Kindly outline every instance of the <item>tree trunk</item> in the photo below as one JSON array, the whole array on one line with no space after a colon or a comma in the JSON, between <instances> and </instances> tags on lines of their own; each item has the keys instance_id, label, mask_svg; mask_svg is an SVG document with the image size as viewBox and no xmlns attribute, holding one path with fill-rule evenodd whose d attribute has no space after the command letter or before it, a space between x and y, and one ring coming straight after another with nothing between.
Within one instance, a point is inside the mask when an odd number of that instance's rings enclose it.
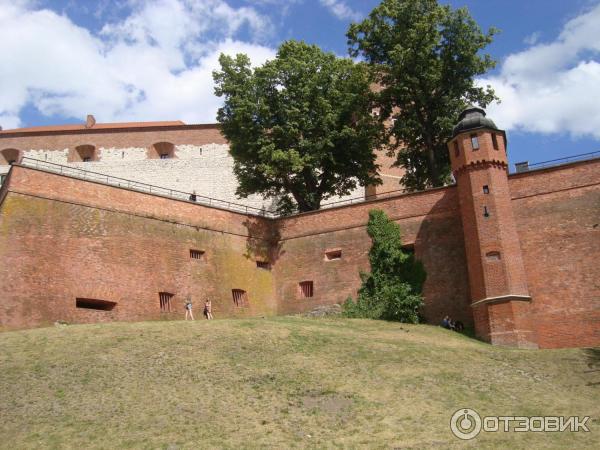
<instances>
[{"instance_id":1,"label":"tree trunk","mask_svg":"<svg viewBox=\"0 0 600 450\"><path fill-rule=\"evenodd\" d=\"M292 196L293 196L297 204L299 212L307 212L319 209L320 205L320 201L313 202L314 204L302 196L292 191Z\"/></svg>"},{"instance_id":2,"label":"tree trunk","mask_svg":"<svg viewBox=\"0 0 600 450\"><path fill-rule=\"evenodd\" d=\"M441 186L438 167L435 157L435 153L434 148L431 137L428 135L426 135L426 154L428 162L429 173L431 185L433 187L437 187Z\"/></svg>"}]
</instances>

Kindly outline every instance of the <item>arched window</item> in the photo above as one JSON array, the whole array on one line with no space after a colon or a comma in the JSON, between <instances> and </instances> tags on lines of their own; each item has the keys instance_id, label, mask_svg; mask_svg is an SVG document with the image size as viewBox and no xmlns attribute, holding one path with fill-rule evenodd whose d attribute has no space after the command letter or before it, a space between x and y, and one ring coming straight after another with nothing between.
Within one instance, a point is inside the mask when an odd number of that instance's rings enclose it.
<instances>
[{"instance_id":1,"label":"arched window","mask_svg":"<svg viewBox=\"0 0 600 450\"><path fill-rule=\"evenodd\" d=\"M87 145L80 145L76 147L69 152L68 158L68 162L90 162L98 160L95 146L86 144Z\"/></svg>"},{"instance_id":2,"label":"arched window","mask_svg":"<svg viewBox=\"0 0 600 450\"><path fill-rule=\"evenodd\" d=\"M175 157L174 146L172 143L166 142L160 142L153 144L150 148L148 152L148 159L170 159Z\"/></svg>"},{"instance_id":3,"label":"arched window","mask_svg":"<svg viewBox=\"0 0 600 450\"><path fill-rule=\"evenodd\" d=\"M10 149L5 149L0 151L0 165L11 165L20 161L21 157L21 151L13 148L8 148Z\"/></svg>"}]
</instances>

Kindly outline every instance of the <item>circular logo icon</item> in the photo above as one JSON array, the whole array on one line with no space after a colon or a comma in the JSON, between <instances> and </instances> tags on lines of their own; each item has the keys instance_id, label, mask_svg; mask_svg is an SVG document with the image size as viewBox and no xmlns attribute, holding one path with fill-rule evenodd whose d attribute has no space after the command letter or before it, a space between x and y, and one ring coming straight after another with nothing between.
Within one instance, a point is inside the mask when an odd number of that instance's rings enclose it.
<instances>
[{"instance_id":1,"label":"circular logo icon","mask_svg":"<svg viewBox=\"0 0 600 450\"><path fill-rule=\"evenodd\" d=\"M453 434L460 439L465 440L469 440L475 438L480 433L482 426L482 420L478 413L472 409L464 408L456 411L453 415L450 422L450 427Z\"/></svg>"}]
</instances>

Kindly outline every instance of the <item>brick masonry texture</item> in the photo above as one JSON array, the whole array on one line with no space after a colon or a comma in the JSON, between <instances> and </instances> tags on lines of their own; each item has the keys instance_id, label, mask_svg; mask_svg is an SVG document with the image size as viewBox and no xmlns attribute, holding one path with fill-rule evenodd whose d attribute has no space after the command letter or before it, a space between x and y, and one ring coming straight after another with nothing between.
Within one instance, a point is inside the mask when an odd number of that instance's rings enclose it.
<instances>
[{"instance_id":1,"label":"brick masonry texture","mask_svg":"<svg viewBox=\"0 0 600 450\"><path fill-rule=\"evenodd\" d=\"M216 125L180 125L178 126L146 128L137 130L81 130L77 132L31 133L0 133L0 175L7 173L10 167L2 157L5 151L17 150L21 156L57 164L70 166L117 177L190 193L195 192L199 195L236 203L257 208L274 209L277 201L256 195L238 199L235 192L238 185L233 170L233 160L229 153L229 146ZM162 142L173 144L175 154L169 159L157 159L152 153L153 145ZM82 162L75 151L82 146L89 146L95 149L95 157L89 162ZM365 187L359 187L347 196L329 198L327 203L364 196ZM394 182L398 190L398 179Z\"/></svg>"},{"instance_id":2,"label":"brick masonry texture","mask_svg":"<svg viewBox=\"0 0 600 450\"><path fill-rule=\"evenodd\" d=\"M525 347L537 347L537 340L530 320L531 298L529 294L518 233L514 218L507 173L507 157L502 138L498 135L498 146L493 147L492 136L496 131L489 130L475 131L460 134L449 143L452 170L457 181L472 304L474 310L476 335L495 344ZM477 148L472 147L471 138L476 136L479 144Z\"/></svg>"},{"instance_id":3,"label":"brick masonry texture","mask_svg":"<svg viewBox=\"0 0 600 450\"><path fill-rule=\"evenodd\" d=\"M600 345L600 197L600 159L506 177L501 158L488 157L485 133L480 136L481 149L476 160L458 162L457 185L272 220L198 205L68 177L16 165L0 190L0 326L6 329L39 326L59 320L78 322L182 318L184 300L191 295L197 317L201 315L201 301L210 296L217 317L256 316L303 312L319 305L343 302L349 296L355 296L360 283L359 270L369 270L367 255L371 244L366 232L369 209L381 208L402 227L405 244L412 245L427 270L423 316L434 325L446 314L475 327L479 336L496 344L550 348ZM76 298L100 299L118 303L111 312L76 308ZM173 313L160 312L159 292L173 293ZM245 307L235 307L231 289L245 289L250 303ZM313 296L305 299L298 283L313 281ZM334 249L341 251L341 259L327 260L325 252ZM511 297L498 302L470 304L500 296ZM189 258L191 248L205 252L200 259ZM271 269L257 268L256 261L270 261ZM490 218L482 218L483 204L489 206ZM490 186L490 194L483 194L482 184ZM532 297L530 301L510 296Z\"/></svg>"},{"instance_id":4,"label":"brick masonry texture","mask_svg":"<svg viewBox=\"0 0 600 450\"><path fill-rule=\"evenodd\" d=\"M557 170L547 169L534 174L514 175L510 179L513 208L522 248L529 289L532 299L532 313L540 347L547 348L586 346L599 346L600 339L600 160L574 164Z\"/></svg>"},{"instance_id":5,"label":"brick masonry texture","mask_svg":"<svg viewBox=\"0 0 600 450\"><path fill-rule=\"evenodd\" d=\"M277 294L280 301L280 311L284 313L300 312L320 304L344 302L348 296L355 296L360 285L359 270L369 271L368 254L371 243L366 231L369 210L376 208L384 210L388 216L400 224L403 234L403 243L414 246L416 255L425 265L428 276L425 286L426 305L423 312L426 318L432 323L439 323L445 314L449 314L469 325L473 323L469 308L468 283L460 218L455 187L446 188L362 203L356 205L303 214L277 221L276 229L280 239L276 254L277 263L274 268L277 281ZM307 280L314 281L314 298L301 298L298 283ZM330 248L342 249L341 260L325 261L325 251Z\"/></svg>"},{"instance_id":6,"label":"brick masonry texture","mask_svg":"<svg viewBox=\"0 0 600 450\"><path fill-rule=\"evenodd\" d=\"M0 306L2 326L10 328L39 325L61 320L72 322L93 322L101 320L132 320L180 317L183 313L183 302L189 295L196 306L197 314L201 314L201 304L206 297L212 298L215 313L221 316L251 316L276 313L273 279L270 271L257 269L255 259L263 256L268 231L261 219L129 191L15 167L10 180L10 191L4 200L0 214L0 257L4 262L0 269L2 300ZM75 307L75 298L90 298L116 302L117 306L110 312L79 309ZM242 288L248 292L250 304L246 309L233 306L231 289ZM173 293L173 314L160 314L159 292ZM206 252L200 260L190 259L190 248Z\"/></svg>"}]
</instances>

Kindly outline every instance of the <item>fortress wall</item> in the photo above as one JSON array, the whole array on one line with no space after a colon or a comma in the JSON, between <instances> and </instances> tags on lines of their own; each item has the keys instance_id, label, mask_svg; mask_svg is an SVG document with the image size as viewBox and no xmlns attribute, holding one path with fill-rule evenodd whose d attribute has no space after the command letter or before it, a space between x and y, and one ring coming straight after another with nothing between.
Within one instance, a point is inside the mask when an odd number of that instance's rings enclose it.
<instances>
[{"instance_id":1,"label":"fortress wall","mask_svg":"<svg viewBox=\"0 0 600 450\"><path fill-rule=\"evenodd\" d=\"M69 166L125 179L190 193L195 192L199 195L236 203L256 208L275 209L274 199L266 199L259 195L252 195L246 198L238 198L235 193L238 183L233 171L233 160L229 153L228 145L216 126L197 129L192 128L158 131L147 130L139 131L89 131L85 133L47 134L40 136L31 136L25 132L23 136L11 137L0 136L0 149L15 148L22 151L22 156L51 163ZM79 145L93 145L96 149L98 161L82 162L68 162L69 155ZM174 159L148 159L148 149L157 142L169 142L174 144ZM335 197L326 201L335 201L364 196L365 187L358 187L349 195L342 197ZM11 166L0 165L0 174L7 173Z\"/></svg>"},{"instance_id":2,"label":"fortress wall","mask_svg":"<svg viewBox=\"0 0 600 450\"><path fill-rule=\"evenodd\" d=\"M271 209L273 202L256 195L241 199L236 196L237 181L233 173L233 159L229 156L227 144L207 144L203 146L183 145L175 147L175 159L147 159L145 148L122 148L99 149L100 162L66 162L68 150L57 152L26 151L25 156L41 160L74 167L112 176L185 192L195 192L199 195L233 202L257 208ZM44 154L51 154L46 160ZM55 156L60 153L60 160Z\"/></svg>"},{"instance_id":3,"label":"fortress wall","mask_svg":"<svg viewBox=\"0 0 600 450\"><path fill-rule=\"evenodd\" d=\"M157 317L156 300L160 290L191 293L195 300L200 293L195 285L215 296L215 304L220 316L235 314L230 289L248 287L252 315L303 312L317 305L341 302L349 295L355 295L360 283L359 270L369 270L367 254L371 244L365 228L370 208L382 208L402 225L406 244L414 244L417 257L423 260L429 274L425 289L426 317L436 323L445 313L470 324L466 271L455 189L449 188L300 215L275 221L163 198L21 167L14 165L9 188L10 192L1 209L0 224L6 254L0 256L9 261L4 274L20 274L0 290L11 294L8 305L29 305L16 286L31 286L22 290L25 297L44 298L44 279L52 279L53 290L48 291L50 301L47 307L34 306L39 313L21 324L17 318L28 314L19 309L3 313L10 326L28 326L58 319L75 321L126 320ZM120 303L113 312L90 313L73 307L75 295L99 296ZM195 246L206 250L207 262L203 281L194 284L190 270L199 262L190 261L188 251ZM298 297L298 281L314 280L315 294L310 300ZM93 275L84 284L94 292L76 294L80 288L77 273L86 273L91 267ZM324 250L333 248L342 249L342 260L324 261ZM256 259L272 260L272 271L256 268ZM144 307L133 307L126 299L138 295ZM265 277L272 284L265 288ZM128 278L120 282L122 273Z\"/></svg>"},{"instance_id":4,"label":"fortress wall","mask_svg":"<svg viewBox=\"0 0 600 450\"><path fill-rule=\"evenodd\" d=\"M175 145L192 144L199 146L210 144L227 144L225 137L221 134L218 125L183 125L181 126L157 127L114 129L91 129L79 131L51 132L32 132L10 133L9 129L0 136L0 149L15 148L23 150L36 149L62 150L66 148L74 148L80 145L92 145L98 148L148 148L156 142L170 142Z\"/></svg>"},{"instance_id":5,"label":"fortress wall","mask_svg":"<svg viewBox=\"0 0 600 450\"><path fill-rule=\"evenodd\" d=\"M424 262L428 277L424 287L425 307L422 313L430 323L439 323L444 315L448 314L468 325L472 324L466 264L456 188L450 187L327 210L299 215L278 220L276 228L281 240L275 253L277 262L274 268L277 281L277 292L280 313L301 312L321 304L343 303L349 295L355 297L360 284L359 271L369 271L368 253L372 242L366 232L369 210L377 208L383 210L401 226L404 245L413 245L417 258ZM303 299L299 285L300 281L313 281L314 297ZM324 252L333 249L342 249L342 259L328 261Z\"/></svg>"},{"instance_id":6,"label":"fortress wall","mask_svg":"<svg viewBox=\"0 0 600 450\"><path fill-rule=\"evenodd\" d=\"M251 226L255 230L266 230L268 226L264 218L209 207L186 201L181 201L101 184L19 166L13 166L10 182L9 190L13 192L90 206L102 209L127 213L179 223L210 230L247 237ZM260 236L265 237L269 234L265 231ZM254 226L259 223L261 227Z\"/></svg>"},{"instance_id":7,"label":"fortress wall","mask_svg":"<svg viewBox=\"0 0 600 450\"><path fill-rule=\"evenodd\" d=\"M155 319L183 316L183 301L190 294L196 306L196 315L201 316L201 302L207 295L212 298L217 317L270 315L276 313L273 276L271 271L257 268L256 259L266 259L268 251L269 228L264 219L195 205L14 166L8 186L8 193L0 208L0 294L0 326L8 328L27 327L51 323L56 320L76 322ZM117 302L113 311L99 311L74 307L77 297ZM175 294L172 300L174 312L170 315L160 313L159 291ZM233 303L231 289L242 289L248 292L249 307L236 308ZM201 260L190 259L190 249L204 250Z\"/></svg>"},{"instance_id":8,"label":"fortress wall","mask_svg":"<svg viewBox=\"0 0 600 450\"><path fill-rule=\"evenodd\" d=\"M0 198L6 195L0 207L0 318L2 327L28 327L63 319L74 322L160 318L158 292L173 292L176 317L180 317L183 298L190 294L198 307L205 293L213 297L217 316L284 314L307 311L318 305L342 302L350 295L355 296L360 283L359 270L369 270L368 255L371 243L366 231L369 209L380 208L401 225L405 244L411 245L427 269L424 316L435 324L446 314L472 325L466 258L456 187L442 188L272 220L136 192L14 165L9 179L0 192ZM600 266L596 258L600 251L600 196L599 181L600 159L510 176L509 185L533 308L533 321L541 347L600 346ZM74 308L76 296L117 301L114 311L94 311ZM249 308L235 309L230 289L246 289L250 302ZM303 299L299 286L300 281L313 281L314 296ZM206 251L204 260L189 259L190 248ZM325 251L342 250L341 259L327 261ZM272 261L272 270L256 268L256 259Z\"/></svg>"},{"instance_id":9,"label":"fortress wall","mask_svg":"<svg viewBox=\"0 0 600 450\"><path fill-rule=\"evenodd\" d=\"M530 293L532 297L533 322L537 330L540 348L600 346L600 239L600 159L516 175L509 177L514 214L518 229Z\"/></svg>"}]
</instances>

